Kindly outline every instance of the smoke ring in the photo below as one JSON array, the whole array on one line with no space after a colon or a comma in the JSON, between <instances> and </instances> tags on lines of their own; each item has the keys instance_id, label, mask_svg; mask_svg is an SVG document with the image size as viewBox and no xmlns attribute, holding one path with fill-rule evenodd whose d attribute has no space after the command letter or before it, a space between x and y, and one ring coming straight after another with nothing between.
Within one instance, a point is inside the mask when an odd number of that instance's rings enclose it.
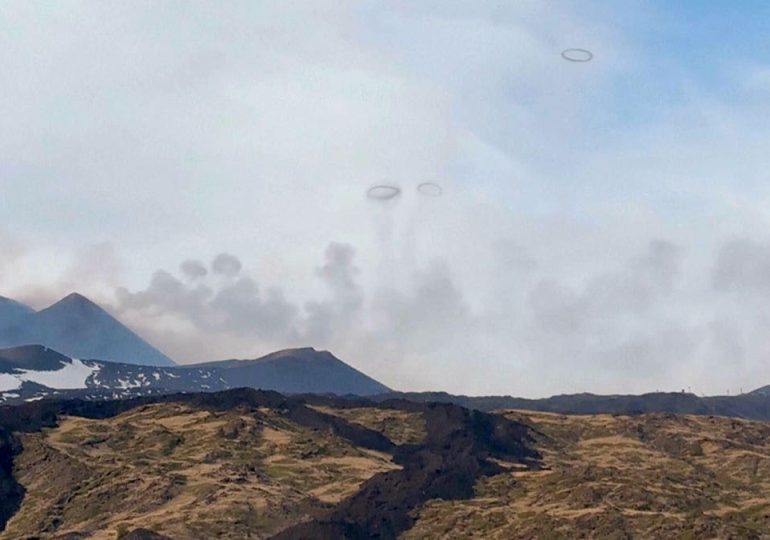
<instances>
[{"instance_id":1,"label":"smoke ring","mask_svg":"<svg viewBox=\"0 0 770 540\"><path fill-rule=\"evenodd\" d=\"M431 182L425 182L418 185L417 190L424 195L434 197L440 196L443 192L443 188L439 185L435 183Z\"/></svg>"},{"instance_id":2,"label":"smoke ring","mask_svg":"<svg viewBox=\"0 0 770 540\"><path fill-rule=\"evenodd\" d=\"M401 194L401 190L398 186L386 185L377 185L370 187L367 191L367 197L376 200L391 200Z\"/></svg>"},{"instance_id":3,"label":"smoke ring","mask_svg":"<svg viewBox=\"0 0 770 540\"><path fill-rule=\"evenodd\" d=\"M593 53L588 50L580 48L569 48L561 52L561 56L566 60L571 62L575 62L582 63L591 61L593 58Z\"/></svg>"}]
</instances>

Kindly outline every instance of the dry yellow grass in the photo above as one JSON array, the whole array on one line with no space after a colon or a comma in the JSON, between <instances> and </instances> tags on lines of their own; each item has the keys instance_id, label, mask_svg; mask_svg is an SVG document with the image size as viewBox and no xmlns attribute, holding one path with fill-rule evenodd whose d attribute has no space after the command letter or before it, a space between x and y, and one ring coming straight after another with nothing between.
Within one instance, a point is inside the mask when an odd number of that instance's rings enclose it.
<instances>
[{"instance_id":1,"label":"dry yellow grass","mask_svg":"<svg viewBox=\"0 0 770 540\"><path fill-rule=\"evenodd\" d=\"M372 407L348 408L335 408L323 406L310 406L320 412L338 416L348 421L382 433L396 444L416 444L422 442L426 436L425 423L422 413Z\"/></svg>"},{"instance_id":2,"label":"dry yellow grass","mask_svg":"<svg viewBox=\"0 0 770 540\"><path fill-rule=\"evenodd\" d=\"M355 447L326 431L305 429L270 409L207 412L172 403L144 406L105 421L65 417L58 428L23 436L24 451L15 460L15 474L28 493L0 540L36 536L45 539L71 532L89 532L95 540L117 540L121 533L143 526L179 540L206 538L265 538L291 525L305 520L356 492L374 474L396 468L388 455ZM416 511L416 526L402 535L404 539L643 538L770 538L770 424L723 418L664 415L619 416L613 415L575 416L511 411L500 413L533 426L536 446L544 456L542 471L498 461L506 472L480 480L470 501L431 501ZM385 433L396 443L416 443L426 435L422 415L376 408L316 409Z\"/></svg>"},{"instance_id":3,"label":"dry yellow grass","mask_svg":"<svg viewBox=\"0 0 770 540\"><path fill-rule=\"evenodd\" d=\"M45 538L70 532L91 532L94 539L116 540L122 532L143 526L180 540L206 538L264 538L309 516L313 510L355 492L362 482L378 472L394 469L389 456L353 447L345 440L298 426L267 409L249 413L242 411L216 413L194 410L176 403L141 407L106 421L66 417L57 429L23 436L24 450L15 462L15 475L28 492L18 513L12 518L0 539L15 539L35 535Z\"/></svg>"},{"instance_id":4,"label":"dry yellow grass","mask_svg":"<svg viewBox=\"0 0 770 540\"><path fill-rule=\"evenodd\" d=\"M466 501L432 501L421 510L415 527L403 536L407 539L440 538L464 539L572 538L770 538L770 424L723 418L665 415L619 416L606 415L572 416L524 412L507 412L507 416L530 423L540 432L536 446L543 452L546 471L513 471L483 479L476 485L476 498Z\"/></svg>"}]
</instances>

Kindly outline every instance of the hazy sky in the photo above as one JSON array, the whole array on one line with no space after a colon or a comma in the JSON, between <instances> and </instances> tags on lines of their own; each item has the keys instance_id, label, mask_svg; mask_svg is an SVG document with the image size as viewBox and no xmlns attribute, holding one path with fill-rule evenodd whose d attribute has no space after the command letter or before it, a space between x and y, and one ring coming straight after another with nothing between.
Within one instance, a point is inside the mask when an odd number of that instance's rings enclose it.
<instances>
[{"instance_id":1,"label":"hazy sky","mask_svg":"<svg viewBox=\"0 0 770 540\"><path fill-rule=\"evenodd\" d=\"M97 300L179 363L256 355L297 344L326 349L399 390L442 389L458 393L537 396L580 391L615 393L689 388L698 393L735 392L770 383L770 26L767 2L638 1L452 1L44 2L4 1L0 16L0 293L42 307L74 289ZM401 197L385 202L366 199L366 189L381 182L401 187ZM595 57L590 63L568 63L559 54L571 46L590 49ZM445 190L439 198L417 192L421 182L437 182Z\"/></svg>"}]
</instances>

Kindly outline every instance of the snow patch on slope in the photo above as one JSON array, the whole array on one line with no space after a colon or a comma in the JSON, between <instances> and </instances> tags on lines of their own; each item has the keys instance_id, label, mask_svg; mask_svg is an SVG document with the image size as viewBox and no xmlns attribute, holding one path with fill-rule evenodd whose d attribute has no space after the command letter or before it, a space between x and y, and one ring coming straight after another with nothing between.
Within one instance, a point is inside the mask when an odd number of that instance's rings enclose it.
<instances>
[{"instance_id":1,"label":"snow patch on slope","mask_svg":"<svg viewBox=\"0 0 770 540\"><path fill-rule=\"evenodd\" d=\"M25 381L33 382L54 389L83 389L87 388L87 381L90 376L100 371L100 366L96 365L88 365L78 359L72 359L71 363L64 363L61 369L53 371L19 370L19 373L9 374L18 380L17 388ZM0 389L2 389L2 382L0 382Z\"/></svg>"},{"instance_id":2,"label":"snow patch on slope","mask_svg":"<svg viewBox=\"0 0 770 540\"><path fill-rule=\"evenodd\" d=\"M118 379L118 387L125 390L128 389L141 387L142 386L140 382L133 380L122 379Z\"/></svg>"},{"instance_id":3,"label":"snow patch on slope","mask_svg":"<svg viewBox=\"0 0 770 540\"><path fill-rule=\"evenodd\" d=\"M0 373L0 392L3 392L17 389L21 386L22 382L17 375L12 374Z\"/></svg>"}]
</instances>

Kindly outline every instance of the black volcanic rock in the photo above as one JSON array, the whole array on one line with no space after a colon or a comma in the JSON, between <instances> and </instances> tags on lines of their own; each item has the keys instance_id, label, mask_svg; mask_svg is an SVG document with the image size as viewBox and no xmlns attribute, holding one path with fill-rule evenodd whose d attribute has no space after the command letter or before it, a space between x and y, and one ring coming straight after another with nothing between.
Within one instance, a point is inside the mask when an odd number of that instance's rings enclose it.
<instances>
[{"instance_id":1,"label":"black volcanic rock","mask_svg":"<svg viewBox=\"0 0 770 540\"><path fill-rule=\"evenodd\" d=\"M13 458L22 450L19 441L11 432L0 424L0 531L21 505L25 492L24 488L19 484L13 475Z\"/></svg>"},{"instance_id":2,"label":"black volcanic rock","mask_svg":"<svg viewBox=\"0 0 770 540\"><path fill-rule=\"evenodd\" d=\"M150 530L142 528L137 528L139 529L135 529L126 535L119 538L119 540L172 540L170 537L156 533Z\"/></svg>"},{"instance_id":3,"label":"black volcanic rock","mask_svg":"<svg viewBox=\"0 0 770 540\"><path fill-rule=\"evenodd\" d=\"M430 403L422 405L400 401L382 403L383 407L422 412L428 434L424 443L397 447L393 458L403 469L377 474L365 482L357 493L343 500L326 515L293 526L274 536L274 540L334 539L353 540L376 538L383 540L394 540L413 526L415 518L414 512L430 499L459 500L472 498L476 481L481 477L497 474L504 470L492 459L501 459L539 469L541 456L529 446L532 441L529 427L502 417L465 409L455 405Z\"/></svg>"},{"instance_id":4,"label":"black volcanic rock","mask_svg":"<svg viewBox=\"0 0 770 540\"><path fill-rule=\"evenodd\" d=\"M47 346L73 358L94 359L155 366L174 366L174 362L126 327L103 309L82 295L73 293L48 308L35 312L20 304L7 301L0 305L0 347L13 347L36 344Z\"/></svg>"}]
</instances>

